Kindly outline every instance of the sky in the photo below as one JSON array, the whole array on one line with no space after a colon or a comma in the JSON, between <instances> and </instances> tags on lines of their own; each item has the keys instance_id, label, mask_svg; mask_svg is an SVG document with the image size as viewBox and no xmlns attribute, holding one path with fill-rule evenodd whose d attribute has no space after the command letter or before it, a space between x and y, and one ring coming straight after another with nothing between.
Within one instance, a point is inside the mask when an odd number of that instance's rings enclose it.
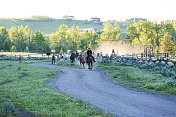
<instances>
[{"instance_id":1,"label":"sky","mask_svg":"<svg viewBox=\"0 0 176 117\"><path fill-rule=\"evenodd\" d=\"M28 18L32 16L40 15L41 16L47 16L53 18L61 19L63 16L67 15L74 16L76 20L88 20L92 17L97 17L101 18L102 21L113 20L118 20L116 21L123 20L133 18L146 18L149 20L156 21L160 21L168 19L169 20L176 20L176 8L175 6L176 0L0 0L0 18Z\"/></svg>"}]
</instances>

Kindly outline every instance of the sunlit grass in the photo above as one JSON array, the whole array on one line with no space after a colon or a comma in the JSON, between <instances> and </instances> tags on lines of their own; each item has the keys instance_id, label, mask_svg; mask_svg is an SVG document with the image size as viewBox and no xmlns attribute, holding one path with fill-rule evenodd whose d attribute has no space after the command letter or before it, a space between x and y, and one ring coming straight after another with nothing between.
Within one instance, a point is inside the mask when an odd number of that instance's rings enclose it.
<instances>
[{"instance_id":1,"label":"sunlit grass","mask_svg":"<svg viewBox=\"0 0 176 117\"><path fill-rule=\"evenodd\" d=\"M9 61L0 61L0 73L0 81L1 83L5 83L7 84L1 85L0 86L0 93L1 91L0 99L0 103L7 101L12 103L18 106L19 107L31 112L35 113L37 115L47 116L68 117L99 116L104 116L104 112L97 110L92 106L82 101L83 100L76 99L73 97L67 96L63 93L57 92L48 87L46 80L47 80L61 73L61 71L54 69L45 68L34 66L30 66L24 63L20 64L16 60L15 62ZM105 116L110 116L112 115L105 114ZM11 80L12 82L7 83L6 82L10 81ZM26 75L22 77L23 74L27 74Z\"/></svg>"},{"instance_id":2,"label":"sunlit grass","mask_svg":"<svg viewBox=\"0 0 176 117\"><path fill-rule=\"evenodd\" d=\"M172 94L176 95L176 80L171 78L165 77L162 75L154 72L128 66L121 66L117 64L116 65L110 64L112 65L99 64L98 67L104 68L107 72L111 74L111 80L115 82L120 85L127 87L140 89L145 90L160 92L166 94Z\"/></svg>"}]
</instances>

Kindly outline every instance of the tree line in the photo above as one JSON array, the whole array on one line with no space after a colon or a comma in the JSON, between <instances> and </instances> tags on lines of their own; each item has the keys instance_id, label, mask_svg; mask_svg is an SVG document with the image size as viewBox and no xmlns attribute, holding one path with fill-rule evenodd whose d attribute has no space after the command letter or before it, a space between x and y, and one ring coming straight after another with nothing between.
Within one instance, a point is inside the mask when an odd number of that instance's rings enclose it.
<instances>
[{"instance_id":1,"label":"tree line","mask_svg":"<svg viewBox=\"0 0 176 117\"><path fill-rule=\"evenodd\" d=\"M53 47L57 53L67 52L67 50L71 50L69 51L72 52L77 50L81 50L83 53L89 47L93 49L95 49L97 46L100 39L100 37L96 32L88 31L81 32L79 27L75 25L74 25L70 28L66 27L68 26L64 24L62 25L60 25L58 30L49 37L51 42L51 47Z\"/></svg>"},{"instance_id":2,"label":"tree line","mask_svg":"<svg viewBox=\"0 0 176 117\"><path fill-rule=\"evenodd\" d=\"M98 46L98 42L102 39L119 39L121 34L119 26L116 22L112 23L107 22L103 24L104 28L104 30L100 32L86 31L82 32L78 26L74 25L70 28L68 28L68 26L64 24L59 26L58 31L57 31L49 36L49 40L46 40L46 39L42 32L38 31L34 33L30 28L29 26L16 26L9 29L3 28L5 27L0 27L0 50L3 50L16 51L14 50L23 51L37 52L42 53L51 52L51 49L55 49L55 52L59 53L68 52L69 49L72 52L78 50L82 50L80 51L84 52L89 48L94 49ZM159 24L149 21L139 21L141 22L136 22L130 25L127 29L128 38L130 39L131 44L147 45L151 45L153 46L156 53L175 53L176 49L176 21L164 21Z\"/></svg>"},{"instance_id":3,"label":"tree line","mask_svg":"<svg viewBox=\"0 0 176 117\"><path fill-rule=\"evenodd\" d=\"M48 44L48 40L46 40L42 32L38 31L34 33L30 28L29 26L16 26L9 29L3 28L5 27L0 27L0 49L1 51L5 50L10 51L26 51L42 53L49 52L51 51L50 48Z\"/></svg>"},{"instance_id":4,"label":"tree line","mask_svg":"<svg viewBox=\"0 0 176 117\"><path fill-rule=\"evenodd\" d=\"M131 24L127 29L128 38L132 40L130 41L132 44L149 45L153 46L156 53L175 53L176 51L176 21L172 21L166 20L165 22L163 21L159 24L149 21L142 21Z\"/></svg>"},{"instance_id":5,"label":"tree line","mask_svg":"<svg viewBox=\"0 0 176 117\"><path fill-rule=\"evenodd\" d=\"M88 49L87 48L95 49L98 45L98 41L99 43L100 39L114 39L119 38L120 34L120 29L118 24L116 22L114 25L110 23L106 22L105 24L104 22L104 30L101 32L86 31L82 32L80 31L80 27L74 25L70 28L66 27L68 26L64 24L59 26L59 29L49 37L51 42L51 47L53 47L57 53L67 52L67 50L71 50L71 52L78 50L80 50L83 52L84 52Z\"/></svg>"}]
</instances>

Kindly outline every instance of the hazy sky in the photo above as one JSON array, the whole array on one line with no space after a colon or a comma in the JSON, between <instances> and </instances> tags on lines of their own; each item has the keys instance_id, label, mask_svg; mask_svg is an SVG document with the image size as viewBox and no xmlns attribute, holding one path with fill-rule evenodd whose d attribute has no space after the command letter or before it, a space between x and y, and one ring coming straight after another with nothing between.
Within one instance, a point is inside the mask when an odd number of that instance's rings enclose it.
<instances>
[{"instance_id":1,"label":"hazy sky","mask_svg":"<svg viewBox=\"0 0 176 117\"><path fill-rule=\"evenodd\" d=\"M90 17L100 17L103 21L110 20L116 20L130 18L134 17L139 18L146 18L152 20L163 20L168 19L172 20L175 19L176 21L176 0L0 0L0 18L13 18L30 17L36 15L41 15L48 16L54 18L61 18L65 15L68 15L75 16L76 19L82 19L80 20L90 19Z\"/></svg>"}]
</instances>

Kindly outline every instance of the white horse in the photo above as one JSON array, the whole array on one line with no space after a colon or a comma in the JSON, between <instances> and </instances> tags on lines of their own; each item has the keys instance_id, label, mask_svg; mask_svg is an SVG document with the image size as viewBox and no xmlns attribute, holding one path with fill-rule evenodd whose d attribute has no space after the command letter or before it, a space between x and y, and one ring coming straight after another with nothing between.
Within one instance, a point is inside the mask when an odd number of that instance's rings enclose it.
<instances>
[{"instance_id":1,"label":"white horse","mask_svg":"<svg viewBox=\"0 0 176 117\"><path fill-rule=\"evenodd\" d=\"M63 53L65 54L63 54L63 59L66 60L69 58L68 54Z\"/></svg>"},{"instance_id":2,"label":"white horse","mask_svg":"<svg viewBox=\"0 0 176 117\"><path fill-rule=\"evenodd\" d=\"M59 59L59 55L55 55L55 59L57 63L58 62L60 58Z\"/></svg>"}]
</instances>

